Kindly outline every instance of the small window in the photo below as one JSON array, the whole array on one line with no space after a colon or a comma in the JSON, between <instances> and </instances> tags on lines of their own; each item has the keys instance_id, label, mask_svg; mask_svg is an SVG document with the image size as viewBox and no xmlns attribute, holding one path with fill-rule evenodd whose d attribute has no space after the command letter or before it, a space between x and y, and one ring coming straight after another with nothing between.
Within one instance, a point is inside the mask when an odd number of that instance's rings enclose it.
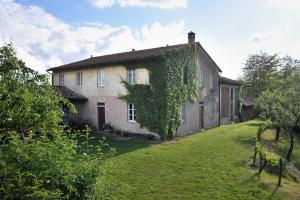
<instances>
[{"instance_id":1,"label":"small window","mask_svg":"<svg viewBox=\"0 0 300 200\"><path fill-rule=\"evenodd\" d=\"M61 73L59 75L59 84L60 86L64 86L64 75L65 74Z\"/></svg>"},{"instance_id":2,"label":"small window","mask_svg":"<svg viewBox=\"0 0 300 200\"><path fill-rule=\"evenodd\" d=\"M215 113L215 102L211 102L210 107L210 115L211 119L214 119Z\"/></svg>"},{"instance_id":3,"label":"small window","mask_svg":"<svg viewBox=\"0 0 300 200\"><path fill-rule=\"evenodd\" d=\"M185 66L184 69L183 78L184 84L187 84L188 82L188 66Z\"/></svg>"},{"instance_id":4,"label":"small window","mask_svg":"<svg viewBox=\"0 0 300 200\"><path fill-rule=\"evenodd\" d=\"M203 71L200 71L199 78L199 84L201 88L204 86L204 80Z\"/></svg>"},{"instance_id":5,"label":"small window","mask_svg":"<svg viewBox=\"0 0 300 200\"><path fill-rule=\"evenodd\" d=\"M129 71L128 69L128 83L131 84L135 84L136 80L135 81L136 76L135 71L134 69L130 69Z\"/></svg>"},{"instance_id":6,"label":"small window","mask_svg":"<svg viewBox=\"0 0 300 200\"><path fill-rule=\"evenodd\" d=\"M78 87L82 86L82 72L77 72L76 75L76 84Z\"/></svg>"},{"instance_id":7,"label":"small window","mask_svg":"<svg viewBox=\"0 0 300 200\"><path fill-rule=\"evenodd\" d=\"M104 70L102 69L98 69L97 74L97 86L99 87L104 86Z\"/></svg>"},{"instance_id":8,"label":"small window","mask_svg":"<svg viewBox=\"0 0 300 200\"><path fill-rule=\"evenodd\" d=\"M213 89L214 87L214 81L213 74L211 71L210 76L210 88Z\"/></svg>"},{"instance_id":9,"label":"small window","mask_svg":"<svg viewBox=\"0 0 300 200\"><path fill-rule=\"evenodd\" d=\"M131 122L135 122L136 120L136 116L135 111L134 104L130 103L128 105L128 121Z\"/></svg>"},{"instance_id":10,"label":"small window","mask_svg":"<svg viewBox=\"0 0 300 200\"><path fill-rule=\"evenodd\" d=\"M186 107L184 103L183 105L182 103L180 116L181 122L185 122L186 120Z\"/></svg>"}]
</instances>

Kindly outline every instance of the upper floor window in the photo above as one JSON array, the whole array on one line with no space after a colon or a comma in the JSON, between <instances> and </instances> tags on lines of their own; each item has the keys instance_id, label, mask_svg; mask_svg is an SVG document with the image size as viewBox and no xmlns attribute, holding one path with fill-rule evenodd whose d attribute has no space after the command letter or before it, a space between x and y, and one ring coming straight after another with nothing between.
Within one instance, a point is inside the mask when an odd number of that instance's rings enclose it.
<instances>
[{"instance_id":1,"label":"upper floor window","mask_svg":"<svg viewBox=\"0 0 300 200\"><path fill-rule=\"evenodd\" d=\"M59 75L59 84L60 86L64 86L64 75L65 74L61 73Z\"/></svg>"},{"instance_id":2,"label":"upper floor window","mask_svg":"<svg viewBox=\"0 0 300 200\"><path fill-rule=\"evenodd\" d=\"M76 75L76 85L78 86L82 86L82 72L77 72Z\"/></svg>"},{"instance_id":3,"label":"upper floor window","mask_svg":"<svg viewBox=\"0 0 300 200\"><path fill-rule=\"evenodd\" d=\"M100 86L104 86L104 70L102 69L98 69L97 74L97 86L99 87Z\"/></svg>"},{"instance_id":4,"label":"upper floor window","mask_svg":"<svg viewBox=\"0 0 300 200\"><path fill-rule=\"evenodd\" d=\"M135 84L136 80L134 79L136 78L135 69L132 69L128 70L127 74L128 72L128 83L131 84Z\"/></svg>"},{"instance_id":5,"label":"upper floor window","mask_svg":"<svg viewBox=\"0 0 300 200\"><path fill-rule=\"evenodd\" d=\"M214 85L213 73L211 71L210 76L210 84L209 84L211 89L213 89Z\"/></svg>"},{"instance_id":6,"label":"upper floor window","mask_svg":"<svg viewBox=\"0 0 300 200\"><path fill-rule=\"evenodd\" d=\"M135 111L134 104L130 103L128 105L128 121L131 122L135 122L136 120L136 115Z\"/></svg>"},{"instance_id":7,"label":"upper floor window","mask_svg":"<svg viewBox=\"0 0 300 200\"><path fill-rule=\"evenodd\" d=\"M184 105L183 103L181 107L180 118L181 122L185 122L186 120L186 107L185 102Z\"/></svg>"},{"instance_id":8,"label":"upper floor window","mask_svg":"<svg viewBox=\"0 0 300 200\"><path fill-rule=\"evenodd\" d=\"M188 66L185 66L184 69L183 74L183 78L184 84L187 84L188 80Z\"/></svg>"},{"instance_id":9,"label":"upper floor window","mask_svg":"<svg viewBox=\"0 0 300 200\"><path fill-rule=\"evenodd\" d=\"M204 85L204 80L203 71L200 70L199 75L199 86L202 88Z\"/></svg>"}]
</instances>

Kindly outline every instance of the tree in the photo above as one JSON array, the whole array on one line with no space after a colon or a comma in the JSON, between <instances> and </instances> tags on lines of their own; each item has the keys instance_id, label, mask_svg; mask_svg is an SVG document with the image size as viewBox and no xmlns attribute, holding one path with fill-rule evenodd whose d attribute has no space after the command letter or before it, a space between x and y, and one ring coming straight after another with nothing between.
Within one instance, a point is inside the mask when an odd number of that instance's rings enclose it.
<instances>
[{"instance_id":1,"label":"tree","mask_svg":"<svg viewBox=\"0 0 300 200\"><path fill-rule=\"evenodd\" d=\"M61 108L62 104L66 104L74 111L69 102L52 89L52 87L49 82L49 77L38 73L30 68L26 67L24 62L17 58L12 44L8 44L0 47L0 128L3 132L14 131L18 131L21 129L26 129L38 133L55 132L54 130L59 128L59 124L62 118L62 112Z\"/></svg>"},{"instance_id":2,"label":"tree","mask_svg":"<svg viewBox=\"0 0 300 200\"><path fill-rule=\"evenodd\" d=\"M273 125L277 128L279 128L288 133L290 140L290 146L287 155L287 161L291 161L291 157L294 147L294 136L297 130L299 130L300 124L300 89L294 88L289 88L285 90L277 89L276 90L263 92L261 96L257 99L255 107L259 110L261 118L265 120L271 120Z\"/></svg>"},{"instance_id":3,"label":"tree","mask_svg":"<svg viewBox=\"0 0 300 200\"><path fill-rule=\"evenodd\" d=\"M97 145L93 146L90 144L91 140L89 127L83 131L75 131L76 134L72 134L71 130L64 130L60 123L62 119L62 111L61 106L65 104L74 110L70 103L56 92L49 83L49 79L47 75L42 75L26 67L24 62L17 58L11 43L0 47L0 136L4 135L6 137L0 137L0 193L1 199L85 199L92 198L93 187L103 186L102 182L95 179L99 176L105 181L109 182L105 177L100 167L113 152L104 141L100 141ZM27 139L21 140L17 133L21 130L20 129L32 130L32 134Z\"/></svg>"},{"instance_id":4,"label":"tree","mask_svg":"<svg viewBox=\"0 0 300 200\"><path fill-rule=\"evenodd\" d=\"M277 54L271 55L270 55L266 53L262 52L259 54L250 55L247 60L244 68L243 69L243 77L242 77L244 84L244 93L248 96L252 96L257 97L264 91L272 87L272 82L276 80L277 74L277 70L280 66L281 65L281 61L278 55Z\"/></svg>"}]
</instances>

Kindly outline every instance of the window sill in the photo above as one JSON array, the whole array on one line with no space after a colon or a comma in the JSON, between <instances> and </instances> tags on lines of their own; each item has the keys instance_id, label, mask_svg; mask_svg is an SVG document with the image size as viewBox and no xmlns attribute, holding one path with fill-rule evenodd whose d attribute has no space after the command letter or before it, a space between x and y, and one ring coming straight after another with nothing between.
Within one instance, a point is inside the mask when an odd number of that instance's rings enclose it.
<instances>
[{"instance_id":1,"label":"window sill","mask_svg":"<svg viewBox=\"0 0 300 200\"><path fill-rule=\"evenodd\" d=\"M128 120L129 123L136 123L136 121L132 120Z\"/></svg>"},{"instance_id":2,"label":"window sill","mask_svg":"<svg viewBox=\"0 0 300 200\"><path fill-rule=\"evenodd\" d=\"M99 85L96 87L102 88L105 86L103 85Z\"/></svg>"}]
</instances>

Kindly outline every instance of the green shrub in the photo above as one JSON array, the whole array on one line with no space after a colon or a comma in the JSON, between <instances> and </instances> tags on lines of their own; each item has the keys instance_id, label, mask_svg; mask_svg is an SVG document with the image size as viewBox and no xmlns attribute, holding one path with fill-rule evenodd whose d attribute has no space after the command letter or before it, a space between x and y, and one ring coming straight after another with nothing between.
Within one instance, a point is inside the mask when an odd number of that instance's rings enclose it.
<instances>
[{"instance_id":1,"label":"green shrub","mask_svg":"<svg viewBox=\"0 0 300 200\"><path fill-rule=\"evenodd\" d=\"M94 139L89 137L90 129L75 134L68 133L62 134L55 134L54 138L50 139L46 136L34 137L24 140L20 140L15 133L11 134L12 138L8 144L4 144L0 146L1 165L0 174L1 185L0 188L0 196L4 199L58 199L62 198L73 199L84 199L91 197L93 185L96 183L96 178L100 175L104 175L101 169L102 165L113 152L103 140L99 142L99 144L94 146L89 143ZM82 142L78 142L75 138L79 134Z\"/></svg>"}]
</instances>

